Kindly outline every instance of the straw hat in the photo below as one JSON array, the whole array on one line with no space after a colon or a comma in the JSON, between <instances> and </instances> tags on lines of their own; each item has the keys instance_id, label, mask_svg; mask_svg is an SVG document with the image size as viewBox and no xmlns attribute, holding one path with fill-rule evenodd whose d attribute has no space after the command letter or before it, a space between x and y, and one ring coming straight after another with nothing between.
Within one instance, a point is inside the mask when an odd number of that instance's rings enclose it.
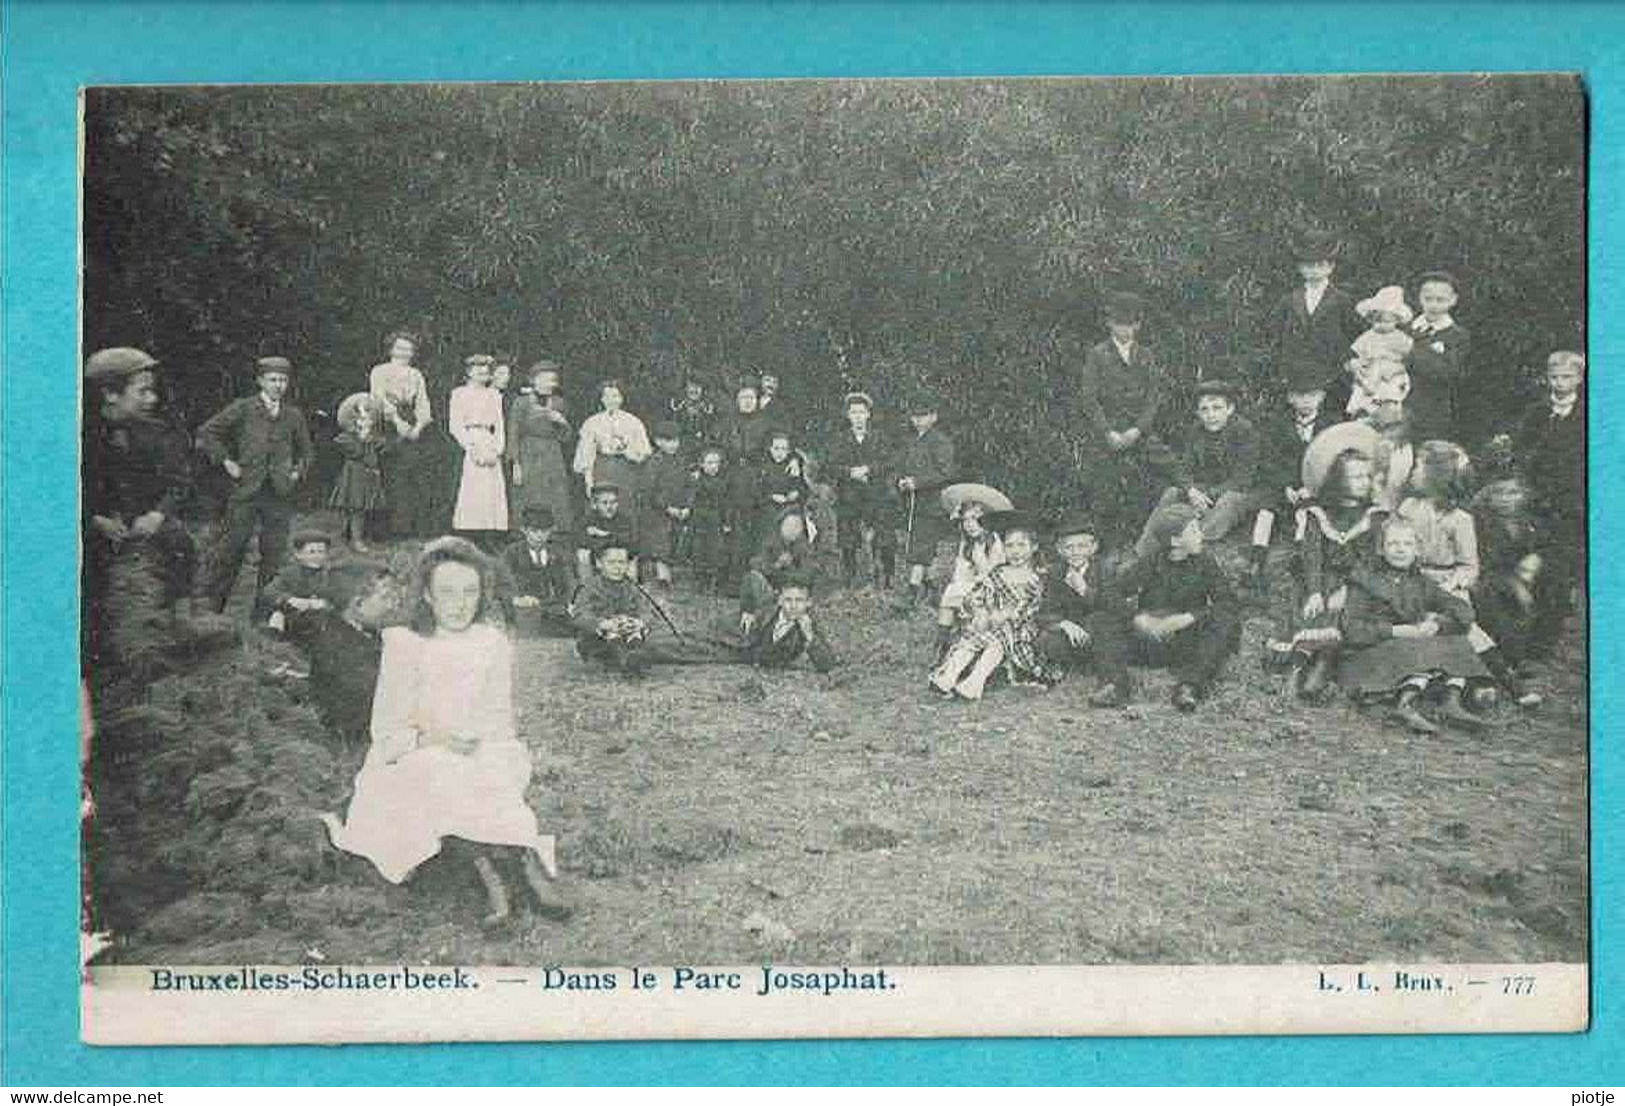
<instances>
[{"instance_id":1,"label":"straw hat","mask_svg":"<svg viewBox=\"0 0 1625 1106\"><path fill-rule=\"evenodd\" d=\"M1312 440L1305 451L1301 466L1302 485L1312 494L1318 494L1326 479L1336 458L1345 451L1353 451L1368 459L1374 456L1382 435L1365 422L1351 421L1335 425L1323 431Z\"/></svg>"},{"instance_id":2,"label":"straw hat","mask_svg":"<svg viewBox=\"0 0 1625 1106\"><path fill-rule=\"evenodd\" d=\"M359 392L347 396L339 405L336 415L336 421L342 427L349 427L355 420L359 412L364 409L369 412L374 423L379 423L384 415L381 402L369 393Z\"/></svg>"}]
</instances>

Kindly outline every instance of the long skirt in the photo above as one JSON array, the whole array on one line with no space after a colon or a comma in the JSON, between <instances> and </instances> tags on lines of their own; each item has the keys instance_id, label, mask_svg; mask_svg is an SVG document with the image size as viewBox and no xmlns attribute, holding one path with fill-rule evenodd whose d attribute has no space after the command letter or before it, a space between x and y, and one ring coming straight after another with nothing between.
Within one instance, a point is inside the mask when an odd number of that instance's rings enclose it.
<instances>
[{"instance_id":1,"label":"long skirt","mask_svg":"<svg viewBox=\"0 0 1625 1106\"><path fill-rule=\"evenodd\" d=\"M443 497L437 493L436 482L439 475L438 454L443 444L431 425L417 441L396 437L389 445L382 458L383 492L389 515L390 531L397 537L423 537L439 531L443 525Z\"/></svg>"},{"instance_id":2,"label":"long skirt","mask_svg":"<svg viewBox=\"0 0 1625 1106\"><path fill-rule=\"evenodd\" d=\"M555 838L540 833L534 813L523 798L531 771L530 753L517 740L483 743L466 756L442 746L419 747L391 763L385 761L378 746L372 746L358 775L346 821L326 820L334 846L367 858L390 883L403 882L417 866L439 853L442 839L449 836L480 843L533 849L549 874L556 872Z\"/></svg>"},{"instance_id":3,"label":"long skirt","mask_svg":"<svg viewBox=\"0 0 1625 1106\"><path fill-rule=\"evenodd\" d=\"M452 523L454 530L475 531L505 531L509 529L509 516L507 502L507 482L501 464L481 465L476 462L473 452L467 452L464 457Z\"/></svg>"},{"instance_id":4,"label":"long skirt","mask_svg":"<svg viewBox=\"0 0 1625 1106\"><path fill-rule=\"evenodd\" d=\"M1360 694L1379 694L1394 691L1407 678L1423 673L1442 672L1448 677L1481 678L1490 676L1488 670L1473 649L1466 635L1453 634L1424 639L1390 639L1365 648L1344 648L1339 656L1338 683L1348 692Z\"/></svg>"}]
</instances>

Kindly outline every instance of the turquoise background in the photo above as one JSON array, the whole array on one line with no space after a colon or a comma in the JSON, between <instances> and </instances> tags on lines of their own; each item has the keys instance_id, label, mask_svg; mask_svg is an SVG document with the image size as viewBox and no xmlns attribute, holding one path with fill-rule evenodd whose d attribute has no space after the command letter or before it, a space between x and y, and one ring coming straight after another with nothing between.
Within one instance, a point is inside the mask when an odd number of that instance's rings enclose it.
<instances>
[{"instance_id":1,"label":"turquoise background","mask_svg":"<svg viewBox=\"0 0 1625 1106\"><path fill-rule=\"evenodd\" d=\"M1578 1085L1625 1083L1625 978L1621 966L1621 686L1605 679L1594 695L1594 1031L1585 1035L1547 1037L710 1043L138 1049L88 1049L77 1042L76 483L76 91L87 83L843 76L1581 70L1592 94L1592 299L1599 306L1619 302L1625 246L1622 187L1625 116L1625 6L1596 3L1064 3L729 3L553 4L417 2L4 2L4 23L4 981L4 1082L10 1085L641 1083L1485 1083ZM1620 474L1613 359L1625 327L1617 310L1592 315L1592 486L1606 490ZM1621 588L1618 562L1594 558L1594 611L1606 616ZM1622 646L1600 616L1594 669L1617 672ZM1622 532L1619 512L1593 518L1593 543L1609 550Z\"/></svg>"}]
</instances>

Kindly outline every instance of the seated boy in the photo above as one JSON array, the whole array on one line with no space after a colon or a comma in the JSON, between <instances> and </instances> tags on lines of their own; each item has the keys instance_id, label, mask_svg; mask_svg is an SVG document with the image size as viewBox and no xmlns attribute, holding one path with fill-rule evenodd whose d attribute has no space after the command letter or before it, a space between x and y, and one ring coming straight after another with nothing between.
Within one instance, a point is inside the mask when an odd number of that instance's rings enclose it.
<instances>
[{"instance_id":1,"label":"seated boy","mask_svg":"<svg viewBox=\"0 0 1625 1106\"><path fill-rule=\"evenodd\" d=\"M1055 530L1055 551L1060 561L1045 573L1041 601L1036 620L1039 628L1037 648L1047 662L1057 667L1079 671L1093 654L1100 619L1111 617L1102 584L1099 560L1100 543L1093 522L1078 512L1062 517Z\"/></svg>"},{"instance_id":2,"label":"seated boy","mask_svg":"<svg viewBox=\"0 0 1625 1106\"><path fill-rule=\"evenodd\" d=\"M1134 693L1128 667L1130 660L1172 668L1176 681L1171 703L1181 711L1191 712L1208 692L1240 640L1241 619L1230 583L1213 557L1203 549L1204 537L1198 512L1191 505L1176 503L1157 509L1146 527L1154 553L1133 563L1112 587L1124 604L1115 617L1099 620L1095 646L1101 685L1089 701L1097 707L1121 707Z\"/></svg>"},{"instance_id":3,"label":"seated boy","mask_svg":"<svg viewBox=\"0 0 1625 1106\"><path fill-rule=\"evenodd\" d=\"M397 597L389 571L378 565L355 563L333 569L330 594L335 617L327 618L305 644L311 665L309 685L315 704L331 732L346 751L363 752L368 746L373 697L378 677L381 654L380 626L395 606Z\"/></svg>"},{"instance_id":4,"label":"seated boy","mask_svg":"<svg viewBox=\"0 0 1625 1106\"><path fill-rule=\"evenodd\" d=\"M1290 514L1310 498L1302 483L1302 462L1309 443L1321 432L1340 421L1325 411L1325 389L1313 377L1298 372L1287 381L1287 406L1273 415L1262 427L1259 508L1253 528L1250 570L1255 580L1261 580L1265 563L1278 518Z\"/></svg>"},{"instance_id":5,"label":"seated boy","mask_svg":"<svg viewBox=\"0 0 1625 1106\"><path fill-rule=\"evenodd\" d=\"M270 627L296 641L305 641L318 630L331 606L328 592L330 571L328 563L331 540L329 535L317 529L305 528L295 532L291 539L292 562L283 567L266 587L265 600L272 612L267 622Z\"/></svg>"},{"instance_id":6,"label":"seated boy","mask_svg":"<svg viewBox=\"0 0 1625 1106\"><path fill-rule=\"evenodd\" d=\"M719 663L734 659L732 653L703 643L686 641L656 628L661 625L671 630L631 576L632 555L623 542L609 540L594 554L595 573L580 586L574 598L572 623L577 636L577 651L584 659L603 661L609 668L638 677L652 664L690 664Z\"/></svg>"},{"instance_id":7,"label":"seated boy","mask_svg":"<svg viewBox=\"0 0 1625 1106\"><path fill-rule=\"evenodd\" d=\"M739 589L741 608L740 631L748 635L762 616L775 602L784 579L794 574L811 574L814 556L805 515L790 508L781 514L752 557Z\"/></svg>"},{"instance_id":8,"label":"seated boy","mask_svg":"<svg viewBox=\"0 0 1625 1106\"><path fill-rule=\"evenodd\" d=\"M621 490L616 484L600 483L592 488L590 505L584 515L577 550L578 569L582 580L590 577L597 554L612 543L618 544L629 552L633 550L633 523L629 515L621 511ZM637 580L635 553L632 553L631 578Z\"/></svg>"},{"instance_id":9,"label":"seated boy","mask_svg":"<svg viewBox=\"0 0 1625 1106\"><path fill-rule=\"evenodd\" d=\"M788 668L804 653L817 673L827 673L834 669L839 661L826 636L813 618L811 579L805 572L788 572L780 583L777 600L755 623L746 637L743 656L748 663L764 668Z\"/></svg>"},{"instance_id":10,"label":"seated boy","mask_svg":"<svg viewBox=\"0 0 1625 1106\"><path fill-rule=\"evenodd\" d=\"M1158 509L1183 502L1197 511L1204 540L1211 542L1223 538L1257 509L1261 443L1256 430L1248 420L1236 414L1234 386L1220 380L1203 380L1196 385L1197 421L1179 440L1161 450L1160 461L1172 484L1163 492ZM1147 558L1159 550L1149 520L1134 548L1138 557Z\"/></svg>"},{"instance_id":11,"label":"seated boy","mask_svg":"<svg viewBox=\"0 0 1625 1106\"><path fill-rule=\"evenodd\" d=\"M550 507L539 504L525 506L521 516L522 537L503 551L502 562L511 579L510 620L517 626L536 625L543 637L573 637L569 606L577 585L574 559L568 549L554 537L555 519Z\"/></svg>"}]
</instances>

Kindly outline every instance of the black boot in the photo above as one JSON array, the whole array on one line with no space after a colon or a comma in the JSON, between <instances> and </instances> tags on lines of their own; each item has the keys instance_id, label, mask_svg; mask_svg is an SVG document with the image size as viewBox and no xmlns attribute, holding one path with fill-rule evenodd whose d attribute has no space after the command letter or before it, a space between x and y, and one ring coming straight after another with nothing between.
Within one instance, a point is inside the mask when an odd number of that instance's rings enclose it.
<instances>
[{"instance_id":1,"label":"black boot","mask_svg":"<svg viewBox=\"0 0 1625 1106\"><path fill-rule=\"evenodd\" d=\"M954 629L950 626L938 626L934 664L940 664L951 647L954 639Z\"/></svg>"},{"instance_id":2,"label":"black boot","mask_svg":"<svg viewBox=\"0 0 1625 1106\"><path fill-rule=\"evenodd\" d=\"M1481 731L1485 725L1483 719L1467 710L1463 702L1462 689L1455 686L1448 686L1438 714L1446 723L1471 732Z\"/></svg>"},{"instance_id":3,"label":"black boot","mask_svg":"<svg viewBox=\"0 0 1625 1106\"><path fill-rule=\"evenodd\" d=\"M1405 726L1415 733L1430 735L1439 733L1439 727L1427 719L1417 708L1419 693L1416 688L1408 687L1400 692L1397 701L1389 712L1389 719Z\"/></svg>"},{"instance_id":4,"label":"black boot","mask_svg":"<svg viewBox=\"0 0 1625 1106\"><path fill-rule=\"evenodd\" d=\"M890 590L893 585L895 573L895 553L889 549L881 552L878 557L880 577L880 582L883 589Z\"/></svg>"},{"instance_id":5,"label":"black boot","mask_svg":"<svg viewBox=\"0 0 1625 1106\"><path fill-rule=\"evenodd\" d=\"M1323 702L1330 685L1331 671L1331 654L1324 649L1312 655L1302 673L1298 688L1298 694L1300 698L1313 703Z\"/></svg>"},{"instance_id":6,"label":"black boot","mask_svg":"<svg viewBox=\"0 0 1625 1106\"><path fill-rule=\"evenodd\" d=\"M1481 659L1497 682L1518 705L1526 707L1538 706L1543 700L1539 694L1528 690L1508 662L1501 648L1496 646L1479 655Z\"/></svg>"}]
</instances>

